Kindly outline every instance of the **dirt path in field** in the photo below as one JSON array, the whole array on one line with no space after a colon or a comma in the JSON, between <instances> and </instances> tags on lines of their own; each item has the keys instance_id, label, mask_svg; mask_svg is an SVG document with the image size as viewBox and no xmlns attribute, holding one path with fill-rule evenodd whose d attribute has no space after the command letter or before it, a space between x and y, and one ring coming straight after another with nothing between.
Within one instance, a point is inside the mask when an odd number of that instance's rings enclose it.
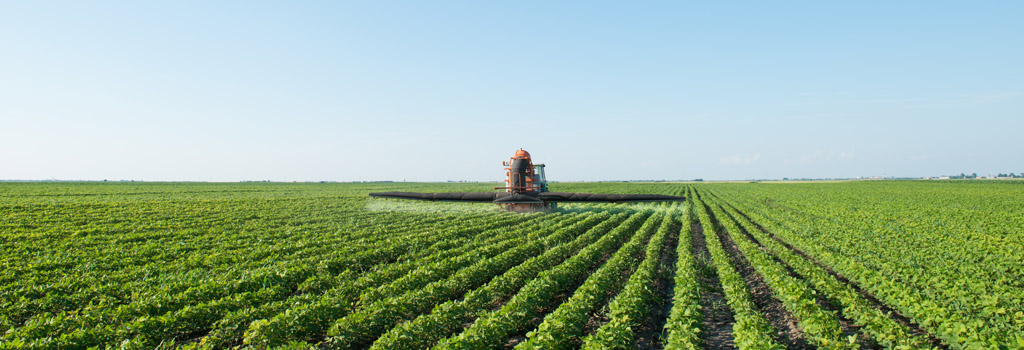
<instances>
[{"instance_id":1,"label":"dirt path in field","mask_svg":"<svg viewBox=\"0 0 1024 350\"><path fill-rule=\"evenodd\" d=\"M702 348L706 350L713 350L736 349L732 332L735 321L732 312L727 303L716 270L711 261L711 256L707 248L703 228L697 219L697 215L693 215L690 223L693 234L691 244L695 259L695 264L700 290L699 290L701 310L703 317L701 328L701 334Z\"/></svg>"},{"instance_id":2,"label":"dirt path in field","mask_svg":"<svg viewBox=\"0 0 1024 350\"><path fill-rule=\"evenodd\" d=\"M717 235L736 269L744 279L755 304L760 311L764 313L769 321L777 329L776 339L788 349L817 349L813 345L808 343L805 335L799 327L797 319L789 313L760 276L741 252L706 203L704 207L711 219Z\"/></svg>"},{"instance_id":3,"label":"dirt path in field","mask_svg":"<svg viewBox=\"0 0 1024 350\"><path fill-rule=\"evenodd\" d=\"M908 328L911 335L927 337L930 344L941 349L948 349L948 346L944 344L936 337L932 334L924 330L917 324L894 309L883 303L873 295L852 281L841 275L829 267L788 243L773 233L769 231L762 225L734 206L728 204L745 219L752 223L761 231L790 250L818 266L842 283L846 284L853 288L859 295L868 301L871 305L885 314L898 323ZM841 317L852 326L852 321L841 316L841 306L837 303L826 298L825 302L830 310L838 310ZM870 338L869 335L863 334L857 338L860 343L862 338ZM877 345L872 338L868 343ZM861 346L865 349L874 349L871 347ZM855 326L858 330L862 327ZM821 300L818 304L822 304ZM844 336L846 331L844 328Z\"/></svg>"},{"instance_id":4,"label":"dirt path in field","mask_svg":"<svg viewBox=\"0 0 1024 350\"><path fill-rule=\"evenodd\" d=\"M649 309L641 325L635 332L635 339L634 348L647 350L652 349L662 349L664 345L661 338L662 331L673 306L674 279L677 256L675 252L679 242L680 225L672 226L664 244L661 249L657 274L653 287L659 300Z\"/></svg>"}]
</instances>

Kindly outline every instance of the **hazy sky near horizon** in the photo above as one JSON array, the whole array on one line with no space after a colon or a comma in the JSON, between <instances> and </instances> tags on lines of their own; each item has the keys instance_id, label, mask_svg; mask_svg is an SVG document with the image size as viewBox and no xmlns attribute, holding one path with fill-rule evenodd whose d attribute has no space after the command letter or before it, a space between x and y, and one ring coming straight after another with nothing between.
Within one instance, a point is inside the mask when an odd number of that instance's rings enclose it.
<instances>
[{"instance_id":1,"label":"hazy sky near horizon","mask_svg":"<svg viewBox=\"0 0 1024 350\"><path fill-rule=\"evenodd\" d=\"M905 1L901 2L782 1L778 2L570 2L214 1L1 1L0 6L0 179L115 179L220 181L255 180L409 180L502 180L501 162L522 146L547 167L550 180L669 179L739 179L801 177L914 176L970 173L1024 172L1024 2Z\"/></svg>"}]
</instances>

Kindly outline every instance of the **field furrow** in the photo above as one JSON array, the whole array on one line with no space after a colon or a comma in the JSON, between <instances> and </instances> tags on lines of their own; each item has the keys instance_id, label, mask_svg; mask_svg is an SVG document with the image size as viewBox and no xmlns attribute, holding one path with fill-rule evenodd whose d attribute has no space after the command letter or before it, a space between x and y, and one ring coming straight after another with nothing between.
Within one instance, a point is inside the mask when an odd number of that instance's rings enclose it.
<instances>
[{"instance_id":1,"label":"field furrow","mask_svg":"<svg viewBox=\"0 0 1024 350\"><path fill-rule=\"evenodd\" d=\"M253 183L195 184L4 183L0 199L0 349L475 349L999 349L1024 349L1024 260L1019 253L1024 247L1024 189L1019 182L852 181L829 183L557 183L558 190L594 193L669 194L687 197L685 202L621 203L564 203L545 213L507 213L491 204L431 202L373 199L367 193L395 188L423 192L491 190L493 184L265 184Z\"/></svg>"}]
</instances>

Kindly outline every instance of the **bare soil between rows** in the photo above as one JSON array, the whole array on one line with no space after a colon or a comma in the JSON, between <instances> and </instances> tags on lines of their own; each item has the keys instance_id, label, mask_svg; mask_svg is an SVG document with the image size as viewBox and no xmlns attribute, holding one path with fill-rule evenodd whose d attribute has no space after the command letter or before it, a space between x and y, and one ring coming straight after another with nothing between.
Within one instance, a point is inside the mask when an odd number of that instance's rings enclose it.
<instances>
[{"instance_id":1,"label":"bare soil between rows","mask_svg":"<svg viewBox=\"0 0 1024 350\"><path fill-rule=\"evenodd\" d=\"M856 283L835 271L831 268L792 245L787 242L780 237L766 229L763 225L755 221L742 211L733 206L733 209L747 220L752 223L761 231L790 250L816 265L838 280L854 289L858 294L869 302L874 307L908 329L911 335L926 337L931 345L941 349L949 349L948 345L944 344L934 335L924 330L916 323L896 310L883 303L879 299ZM832 309L841 310L835 301L825 300ZM852 324L852 321L843 318L848 322ZM862 338L867 335L862 335L858 339ZM872 338L871 343L875 343Z\"/></svg>"},{"instance_id":2,"label":"bare soil between rows","mask_svg":"<svg viewBox=\"0 0 1024 350\"><path fill-rule=\"evenodd\" d=\"M744 280L755 304L759 310L765 314L768 320L778 332L775 336L776 340L787 348L800 350L817 348L808 342L805 335L798 325L798 320L789 313L749 262L736 245L707 204L704 207L711 219L716 234L733 263L733 267L740 273Z\"/></svg>"},{"instance_id":3,"label":"bare soil between rows","mask_svg":"<svg viewBox=\"0 0 1024 350\"><path fill-rule=\"evenodd\" d=\"M668 236L660 251L659 258L659 265L653 287L658 299L655 304L651 306L636 333L634 348L643 350L664 349L662 331L673 306L674 279L676 262L678 258L675 254L679 241L680 226L676 225L670 228Z\"/></svg>"},{"instance_id":4,"label":"bare soil between rows","mask_svg":"<svg viewBox=\"0 0 1024 350\"><path fill-rule=\"evenodd\" d=\"M824 309L835 313L841 330L844 337L855 337L857 343L861 349L869 350L880 349L882 348L871 336L860 331L862 327L857 325L851 320L847 318L843 315L841 306L835 301L827 298L825 294L810 285L809 286L815 293L815 302ZM778 264L784 268L789 276L801 280L805 280L805 277L796 272L791 266L773 254L755 237L731 214L726 212L728 219L736 223L744 236L769 256ZM742 213L730 204L726 203L728 205L742 215ZM751 223L757 225L757 223L744 216Z\"/></svg>"},{"instance_id":5,"label":"bare soil between rows","mask_svg":"<svg viewBox=\"0 0 1024 350\"><path fill-rule=\"evenodd\" d=\"M690 223L693 236L691 242L700 289L699 292L702 317L701 332L702 349L713 350L736 349L732 331L735 321L731 310L728 305L716 271L711 261L711 256L707 248L703 228L694 215L694 218Z\"/></svg>"},{"instance_id":6,"label":"bare soil between rows","mask_svg":"<svg viewBox=\"0 0 1024 350\"><path fill-rule=\"evenodd\" d=\"M572 297L576 290L586 282L586 277L583 280L566 290L561 291L550 303L539 308L536 316L529 321L529 327L524 330L518 330L507 337L501 349L512 350L521 343L526 341L528 333L538 328L548 314L555 311L562 304ZM610 259L613 254L627 244L629 237L614 249L603 252L599 259L588 270L585 275L590 277ZM584 336L597 328L601 324L607 322L602 307L596 311L591 313L584 330ZM611 232L615 228L611 228L605 234ZM639 229L632 234L639 234ZM626 221L624 219L619 225Z\"/></svg>"}]
</instances>

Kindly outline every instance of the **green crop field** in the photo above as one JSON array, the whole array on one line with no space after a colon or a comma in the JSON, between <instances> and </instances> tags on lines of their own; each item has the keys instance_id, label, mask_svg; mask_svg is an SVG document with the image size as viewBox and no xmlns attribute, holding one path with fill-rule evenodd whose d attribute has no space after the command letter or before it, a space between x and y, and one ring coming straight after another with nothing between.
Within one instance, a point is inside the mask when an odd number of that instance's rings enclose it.
<instances>
[{"instance_id":1,"label":"green crop field","mask_svg":"<svg viewBox=\"0 0 1024 350\"><path fill-rule=\"evenodd\" d=\"M568 204L551 213L509 214L492 205L369 199L366 193L378 191L487 191L495 184L175 183L0 183L0 349L172 349L284 348L295 349L632 349L1024 349L1024 183L1016 181L865 181L829 183L552 183L552 191L671 194L688 196L688 202L641 204Z\"/></svg>"}]
</instances>

